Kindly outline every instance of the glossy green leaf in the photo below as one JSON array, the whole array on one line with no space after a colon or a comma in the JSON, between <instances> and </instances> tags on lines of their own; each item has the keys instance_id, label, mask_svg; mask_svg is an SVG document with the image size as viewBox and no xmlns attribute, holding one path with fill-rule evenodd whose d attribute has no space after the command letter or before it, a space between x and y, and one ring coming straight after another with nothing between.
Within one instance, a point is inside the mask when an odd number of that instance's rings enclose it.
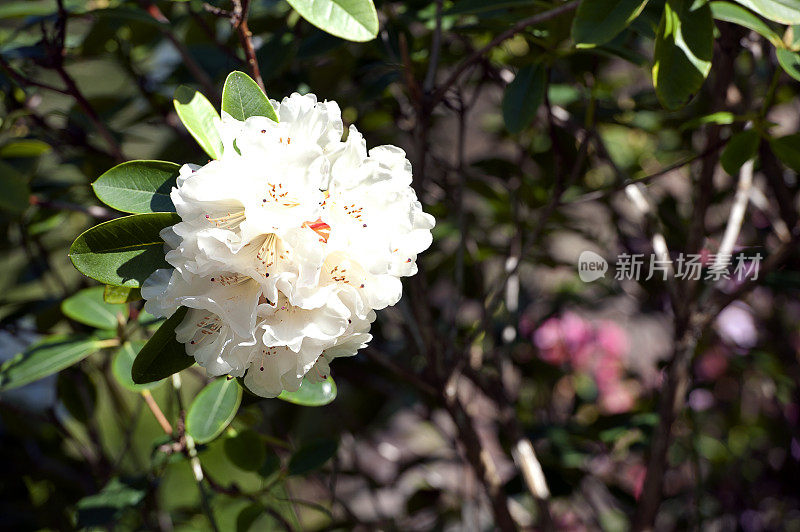
<instances>
[{"instance_id":1,"label":"glossy green leaf","mask_svg":"<svg viewBox=\"0 0 800 532\"><path fill-rule=\"evenodd\" d=\"M50 337L33 345L24 352L5 362L0 368L0 391L4 391L22 386L53 374L82 360L99 349L102 345L98 339L81 335L69 336L59 335Z\"/></svg>"},{"instance_id":2,"label":"glossy green leaf","mask_svg":"<svg viewBox=\"0 0 800 532\"><path fill-rule=\"evenodd\" d=\"M170 197L170 192L176 184L176 179L179 173L180 165L170 162L147 160L136 160L126 162L118 165L105 172L92 185L97 196L103 203L122 212L135 213L175 212L175 208Z\"/></svg>"},{"instance_id":3,"label":"glossy green leaf","mask_svg":"<svg viewBox=\"0 0 800 532\"><path fill-rule=\"evenodd\" d=\"M266 458L266 449L265 444L260 435L251 429L247 429L237 433L235 436L228 438L224 441L224 447L226 455L234 465L243 470L248 471L256 471L261 467Z\"/></svg>"},{"instance_id":4,"label":"glossy green leaf","mask_svg":"<svg viewBox=\"0 0 800 532\"><path fill-rule=\"evenodd\" d=\"M143 384L138 384L133 381L132 372L134 361L146 342L138 340L127 342L119 348L112 361L112 372L118 383L122 386L130 391L138 393L142 391L152 389L160 385L163 381L159 380Z\"/></svg>"},{"instance_id":5,"label":"glossy green leaf","mask_svg":"<svg viewBox=\"0 0 800 532\"><path fill-rule=\"evenodd\" d=\"M168 319L158 329L144 346L140 349L132 366L132 381L137 384L145 384L161 380L190 366L194 363L194 358L188 355L183 344L176 340L175 329L182 321L186 314L188 309L181 307Z\"/></svg>"},{"instance_id":6,"label":"glossy green leaf","mask_svg":"<svg viewBox=\"0 0 800 532\"><path fill-rule=\"evenodd\" d=\"M317 383L313 383L305 379L301 382L301 386L297 391L291 392L284 390L277 398L295 404L303 406L322 406L330 403L337 397L337 387L331 376L325 380Z\"/></svg>"},{"instance_id":7,"label":"glossy green leaf","mask_svg":"<svg viewBox=\"0 0 800 532\"><path fill-rule=\"evenodd\" d=\"M713 21L708 4L695 5L693 0L667 0L657 35L652 72L656 93L663 106L669 109L676 109L685 105L697 92L703 84L711 68L711 61L713 53Z\"/></svg>"},{"instance_id":8,"label":"glossy green leaf","mask_svg":"<svg viewBox=\"0 0 800 532\"><path fill-rule=\"evenodd\" d=\"M776 51L777 58L780 65L784 71L796 80L800 81L800 54L786 49L779 48Z\"/></svg>"},{"instance_id":9,"label":"glossy green leaf","mask_svg":"<svg viewBox=\"0 0 800 532\"><path fill-rule=\"evenodd\" d=\"M142 299L140 290L138 288L134 288L111 285L106 285L104 289L103 298L106 303L118 304L141 300Z\"/></svg>"},{"instance_id":10,"label":"glossy green leaf","mask_svg":"<svg viewBox=\"0 0 800 532\"><path fill-rule=\"evenodd\" d=\"M621 32L639 15L646 4L648 0L582 0L578 8L573 22L571 34L573 41L579 46L594 46L607 43Z\"/></svg>"},{"instance_id":11,"label":"glossy green leaf","mask_svg":"<svg viewBox=\"0 0 800 532\"><path fill-rule=\"evenodd\" d=\"M738 5L729 2L717 1L709 4L714 19L730 22L747 28L756 32L768 40L775 46L781 47L781 38L761 19L746 9Z\"/></svg>"},{"instance_id":12,"label":"glossy green leaf","mask_svg":"<svg viewBox=\"0 0 800 532\"><path fill-rule=\"evenodd\" d=\"M229 379L225 377L220 377L211 382L198 394L188 409L186 420L186 430L194 439L198 443L206 443L217 437L228 425L232 421L236 414L242 398L242 390L235 379Z\"/></svg>"},{"instance_id":13,"label":"glossy green leaf","mask_svg":"<svg viewBox=\"0 0 800 532\"><path fill-rule=\"evenodd\" d=\"M547 82L547 73L543 65L537 64L524 67L519 70L515 78L506 88L502 103L503 118L508 130L513 133L518 133L531 123L543 101Z\"/></svg>"},{"instance_id":14,"label":"glossy green leaf","mask_svg":"<svg viewBox=\"0 0 800 532\"><path fill-rule=\"evenodd\" d=\"M180 221L179 217L172 213L150 213L133 215L108 221L91 228L80 235L70 247L69 256L76 268L82 273L105 284L139 288L144 280L157 269L171 267L164 259L164 243L158 232Z\"/></svg>"},{"instance_id":15,"label":"glossy green leaf","mask_svg":"<svg viewBox=\"0 0 800 532\"><path fill-rule=\"evenodd\" d=\"M797 172L800 172L800 134L797 133L770 140L770 145L773 152L781 161L783 164Z\"/></svg>"},{"instance_id":16,"label":"glossy green leaf","mask_svg":"<svg viewBox=\"0 0 800 532\"><path fill-rule=\"evenodd\" d=\"M286 0L290 5L305 19L313 25L335 36L351 41L362 42L374 39L377 35L379 27L377 13L372 0Z\"/></svg>"},{"instance_id":17,"label":"glossy green leaf","mask_svg":"<svg viewBox=\"0 0 800 532\"><path fill-rule=\"evenodd\" d=\"M117 329L119 314L126 320L128 316L128 306L120 304L110 304L104 301L104 286L97 286L85 289L64 300L61 305L62 312L68 317L78 322L101 329Z\"/></svg>"},{"instance_id":18,"label":"glossy green leaf","mask_svg":"<svg viewBox=\"0 0 800 532\"><path fill-rule=\"evenodd\" d=\"M252 116L263 116L277 122L278 118L274 109L268 98L255 81L243 72L233 71L227 78L223 89L222 102L222 110L238 120L243 121Z\"/></svg>"},{"instance_id":19,"label":"glossy green leaf","mask_svg":"<svg viewBox=\"0 0 800 532\"><path fill-rule=\"evenodd\" d=\"M754 11L760 15L770 20L784 24L800 24L800 1L796 0L735 0L740 4Z\"/></svg>"},{"instance_id":20,"label":"glossy green leaf","mask_svg":"<svg viewBox=\"0 0 800 532\"><path fill-rule=\"evenodd\" d=\"M338 441L331 439L323 439L304 446L292 455L288 468L291 475L299 475L304 474L321 467L336 454L338 447Z\"/></svg>"},{"instance_id":21,"label":"glossy green leaf","mask_svg":"<svg viewBox=\"0 0 800 532\"><path fill-rule=\"evenodd\" d=\"M187 86L181 85L176 89L173 100L173 104L180 119L189 132L211 159L217 159L222 156L223 146L219 131L220 117L213 105L199 92Z\"/></svg>"},{"instance_id":22,"label":"glossy green leaf","mask_svg":"<svg viewBox=\"0 0 800 532\"><path fill-rule=\"evenodd\" d=\"M747 161L755 157L758 147L760 138L757 132L751 129L742 131L734 135L729 141L725 147L720 157L720 162L724 170L731 175L736 175L743 164Z\"/></svg>"}]
</instances>

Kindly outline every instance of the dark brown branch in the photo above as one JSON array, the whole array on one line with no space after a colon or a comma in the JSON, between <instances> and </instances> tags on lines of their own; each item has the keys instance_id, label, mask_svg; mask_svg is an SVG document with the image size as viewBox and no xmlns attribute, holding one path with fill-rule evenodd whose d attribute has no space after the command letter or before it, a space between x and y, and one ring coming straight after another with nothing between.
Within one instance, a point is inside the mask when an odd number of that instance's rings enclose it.
<instances>
[{"instance_id":1,"label":"dark brown branch","mask_svg":"<svg viewBox=\"0 0 800 532\"><path fill-rule=\"evenodd\" d=\"M247 64L254 79L262 90L266 92L252 40L252 33L248 26L248 16L250 0L233 0L233 10L231 14L231 23L233 27L238 33L244 52Z\"/></svg>"}]
</instances>

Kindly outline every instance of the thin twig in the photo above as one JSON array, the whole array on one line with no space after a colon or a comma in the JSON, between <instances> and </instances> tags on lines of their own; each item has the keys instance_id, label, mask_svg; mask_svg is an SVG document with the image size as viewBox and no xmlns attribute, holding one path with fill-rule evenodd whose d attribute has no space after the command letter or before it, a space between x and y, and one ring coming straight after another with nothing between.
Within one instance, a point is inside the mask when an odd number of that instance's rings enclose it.
<instances>
[{"instance_id":1,"label":"thin twig","mask_svg":"<svg viewBox=\"0 0 800 532\"><path fill-rule=\"evenodd\" d=\"M748 203L753 180L753 173L754 161L751 159L743 164L741 168L736 194L730 212L727 224L715 261L715 266L719 267L727 260L724 258L730 256L740 233Z\"/></svg>"},{"instance_id":2,"label":"thin twig","mask_svg":"<svg viewBox=\"0 0 800 532\"><path fill-rule=\"evenodd\" d=\"M509 29L499 34L485 46L476 51L470 56L458 65L443 84L437 88L431 97L431 105L438 103L466 70L475 63L479 61L485 54L506 40L529 27L535 25L545 22L576 9L579 3L579 0L572 0L565 4L539 14L520 20Z\"/></svg>"},{"instance_id":3,"label":"thin twig","mask_svg":"<svg viewBox=\"0 0 800 532\"><path fill-rule=\"evenodd\" d=\"M164 432L168 435L173 435L173 429L171 425L155 400L149 390L142 390L141 395L148 407L151 411Z\"/></svg>"},{"instance_id":4,"label":"thin twig","mask_svg":"<svg viewBox=\"0 0 800 532\"><path fill-rule=\"evenodd\" d=\"M248 19L250 0L233 0L233 10L231 14L231 23L233 27L238 33L245 55L246 61L254 79L264 92L265 86L261 74L252 39L252 33L248 26Z\"/></svg>"}]
</instances>

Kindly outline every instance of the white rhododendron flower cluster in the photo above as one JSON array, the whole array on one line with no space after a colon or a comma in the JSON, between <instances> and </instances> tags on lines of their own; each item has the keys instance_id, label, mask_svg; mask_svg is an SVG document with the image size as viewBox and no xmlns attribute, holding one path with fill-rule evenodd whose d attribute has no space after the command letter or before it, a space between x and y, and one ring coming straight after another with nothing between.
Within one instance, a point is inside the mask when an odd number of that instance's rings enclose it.
<instances>
[{"instance_id":1,"label":"white rhododendron flower cluster","mask_svg":"<svg viewBox=\"0 0 800 532\"><path fill-rule=\"evenodd\" d=\"M335 102L318 102L314 96L294 94L280 103L272 101L280 122L264 117L251 117L242 123L224 113L219 128L224 147L222 157L203 166L184 165L170 196L182 221L161 232L169 250L165 259L175 268L157 270L141 287L147 311L157 316L171 316L181 305L190 309L176 331L177 338L209 375L243 376L247 388L263 397L273 397L285 390L296 391L304 377L317 382L329 375L329 363L336 357L353 355L370 341L369 329L377 311L398 302L402 292L401 277L416 274L416 255L429 247L434 219L423 211L411 186L411 166L400 148L382 145L367 152L364 138L352 125L344 142L340 109Z\"/></svg>"}]
</instances>

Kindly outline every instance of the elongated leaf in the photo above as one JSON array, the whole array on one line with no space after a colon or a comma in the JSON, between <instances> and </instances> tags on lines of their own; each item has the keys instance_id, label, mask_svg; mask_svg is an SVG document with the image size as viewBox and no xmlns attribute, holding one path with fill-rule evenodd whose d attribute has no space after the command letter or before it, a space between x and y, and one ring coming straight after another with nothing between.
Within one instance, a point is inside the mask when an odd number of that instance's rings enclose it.
<instances>
[{"instance_id":1,"label":"elongated leaf","mask_svg":"<svg viewBox=\"0 0 800 532\"><path fill-rule=\"evenodd\" d=\"M123 286L106 285L104 289L103 298L105 302L115 304L121 304L142 299L140 290L137 288L121 287Z\"/></svg>"},{"instance_id":2,"label":"elongated leaf","mask_svg":"<svg viewBox=\"0 0 800 532\"><path fill-rule=\"evenodd\" d=\"M337 387L331 376L319 383L313 383L305 379L301 383L300 387L296 392L291 392L284 390L277 398L295 404L303 406L322 406L330 403L337 397Z\"/></svg>"},{"instance_id":3,"label":"elongated leaf","mask_svg":"<svg viewBox=\"0 0 800 532\"><path fill-rule=\"evenodd\" d=\"M528 126L535 117L537 111L543 100L547 81L546 69L540 64L523 67L519 70L515 78L506 88L502 104L503 116L507 129L513 133L518 133Z\"/></svg>"},{"instance_id":4,"label":"elongated leaf","mask_svg":"<svg viewBox=\"0 0 800 532\"><path fill-rule=\"evenodd\" d=\"M252 116L264 116L276 122L278 118L274 109L268 98L255 81L243 72L233 71L227 78L223 89L222 102L222 110L238 120L243 121Z\"/></svg>"},{"instance_id":5,"label":"elongated leaf","mask_svg":"<svg viewBox=\"0 0 800 532\"><path fill-rule=\"evenodd\" d=\"M70 247L69 254L74 266L82 273L105 284L139 288L144 280L157 269L170 267L164 258L164 243L159 234L161 230L180 221L176 214L168 213L152 213L150 214L138 214L112 220L93 227L81 234Z\"/></svg>"},{"instance_id":6,"label":"elongated leaf","mask_svg":"<svg viewBox=\"0 0 800 532\"><path fill-rule=\"evenodd\" d=\"M770 20L788 25L795 24L800 24L800 2L797 0L735 0L740 4L751 9L760 15Z\"/></svg>"},{"instance_id":7,"label":"elongated leaf","mask_svg":"<svg viewBox=\"0 0 800 532\"><path fill-rule=\"evenodd\" d=\"M652 75L658 98L667 109L676 109L682 107L693 97L703 84L710 70L713 51L713 22L710 9L706 3L695 7L693 0L667 0L656 40Z\"/></svg>"},{"instance_id":8,"label":"elongated leaf","mask_svg":"<svg viewBox=\"0 0 800 532\"><path fill-rule=\"evenodd\" d=\"M100 176L92 185L98 198L107 205L122 212L136 213L175 212L175 208L170 197L170 193L175 184L181 166L171 162L147 160L137 160L123 163L112 168Z\"/></svg>"},{"instance_id":9,"label":"elongated leaf","mask_svg":"<svg viewBox=\"0 0 800 532\"><path fill-rule=\"evenodd\" d=\"M578 7L573 23L571 33L573 41L579 46L591 46L604 44L610 41L626 28L641 12L648 0L583 0Z\"/></svg>"},{"instance_id":10,"label":"elongated leaf","mask_svg":"<svg viewBox=\"0 0 800 532\"><path fill-rule=\"evenodd\" d=\"M181 85L175 91L173 103L177 113L183 124L205 152L213 159L217 159L222 156L223 146L218 128L220 117L213 105L199 92L187 86Z\"/></svg>"},{"instance_id":11,"label":"elongated leaf","mask_svg":"<svg viewBox=\"0 0 800 532\"><path fill-rule=\"evenodd\" d=\"M735 176L744 163L755 156L758 148L760 138L758 134L755 130L745 130L734 135L727 144L720 157L720 161L723 168L728 174Z\"/></svg>"},{"instance_id":12,"label":"elongated leaf","mask_svg":"<svg viewBox=\"0 0 800 532\"><path fill-rule=\"evenodd\" d=\"M740 25L758 33L767 39L775 46L781 47L781 38L761 19L746 9L738 5L728 2L719 1L710 3L711 12L714 19L725 21Z\"/></svg>"},{"instance_id":13,"label":"elongated leaf","mask_svg":"<svg viewBox=\"0 0 800 532\"><path fill-rule=\"evenodd\" d=\"M290 5L305 19L313 25L335 36L351 41L362 42L374 39L377 35L379 27L377 13L372 0L286 0Z\"/></svg>"},{"instance_id":14,"label":"elongated leaf","mask_svg":"<svg viewBox=\"0 0 800 532\"><path fill-rule=\"evenodd\" d=\"M298 475L306 473L322 466L331 458L335 455L338 448L338 441L331 439L324 439L306 445L298 450L291 458L289 464L289 473L293 475Z\"/></svg>"},{"instance_id":15,"label":"elongated leaf","mask_svg":"<svg viewBox=\"0 0 800 532\"><path fill-rule=\"evenodd\" d=\"M4 363L0 368L0 391L4 391L19 387L51 375L82 360L99 349L102 345L98 339L84 335L68 336L63 336L50 337L32 346L22 353Z\"/></svg>"},{"instance_id":16,"label":"elongated leaf","mask_svg":"<svg viewBox=\"0 0 800 532\"><path fill-rule=\"evenodd\" d=\"M146 343L143 341L132 341L126 343L118 349L112 362L112 373L121 386L133 392L138 393L142 391L152 389L160 385L164 381L160 380L151 382L144 384L138 384L133 381L132 372L133 364L138 354Z\"/></svg>"},{"instance_id":17,"label":"elongated leaf","mask_svg":"<svg viewBox=\"0 0 800 532\"><path fill-rule=\"evenodd\" d=\"M115 329L118 324L118 314L127 319L128 313L128 306L120 304L110 304L104 301L104 287L98 286L85 289L63 301L61 307L63 313L71 319L90 326L103 329Z\"/></svg>"},{"instance_id":18,"label":"elongated leaf","mask_svg":"<svg viewBox=\"0 0 800 532\"><path fill-rule=\"evenodd\" d=\"M781 161L784 164L796 172L800 172L800 134L793 134L770 140L770 146L773 152Z\"/></svg>"},{"instance_id":19,"label":"elongated leaf","mask_svg":"<svg viewBox=\"0 0 800 532\"><path fill-rule=\"evenodd\" d=\"M213 381L200 392L189 407L186 419L186 430L194 439L198 443L206 443L217 437L228 425L236 415L242 396L242 390L235 379L229 379L224 376Z\"/></svg>"},{"instance_id":20,"label":"elongated leaf","mask_svg":"<svg viewBox=\"0 0 800 532\"><path fill-rule=\"evenodd\" d=\"M796 80L800 81L800 54L779 47L776 51L777 58L780 65L786 73Z\"/></svg>"},{"instance_id":21,"label":"elongated leaf","mask_svg":"<svg viewBox=\"0 0 800 532\"><path fill-rule=\"evenodd\" d=\"M132 366L132 379L135 384L145 384L161 380L190 366L194 363L194 359L186 353L184 345L176 340L175 328L181 323L187 312L186 307L181 307L168 319L164 322L145 345L140 349Z\"/></svg>"},{"instance_id":22,"label":"elongated leaf","mask_svg":"<svg viewBox=\"0 0 800 532\"><path fill-rule=\"evenodd\" d=\"M93 529L118 521L124 510L138 506L147 494L147 481L143 478L125 479L113 478L108 483L99 493L81 499L77 504L77 523L80 528L88 528Z\"/></svg>"}]
</instances>

